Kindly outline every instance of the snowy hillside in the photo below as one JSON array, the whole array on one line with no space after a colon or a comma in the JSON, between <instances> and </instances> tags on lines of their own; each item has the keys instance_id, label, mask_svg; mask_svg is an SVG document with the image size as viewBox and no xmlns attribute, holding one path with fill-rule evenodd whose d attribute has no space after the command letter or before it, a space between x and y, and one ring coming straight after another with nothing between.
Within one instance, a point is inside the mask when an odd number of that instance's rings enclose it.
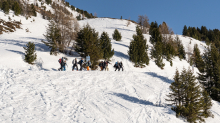
<instances>
[{"instance_id":1,"label":"snowy hillside","mask_svg":"<svg viewBox=\"0 0 220 123\"><path fill-rule=\"evenodd\" d=\"M175 114L166 103L165 99L169 91L170 84L173 80L174 73L177 67L180 71L183 67L187 68L191 66L184 60L180 61L177 57L173 61L173 68L169 65L170 63L164 60L166 64L163 71L157 67L151 59L149 66L145 68L134 68L128 57L127 53L129 44L135 31L136 25L132 23L127 27L126 25L127 21L114 19L100 18L79 21L81 28L88 23L93 28L100 34L104 31L108 33L112 41L112 46L115 51L112 61L112 65L116 61L122 61L126 71L115 72L111 64L109 72L101 71L71 71L71 62L75 57L80 58L78 55L72 56L67 56L63 54L56 56L51 56L47 47L40 41L44 39L44 35L48 21L43 19L40 14L36 17L27 20L21 16L12 16L12 12L5 16L1 10L0 15L1 19L7 20L9 15L13 20L22 21L22 29L18 29L12 33L5 33L0 36L0 122L10 123L11 122L21 122L42 123L49 122L58 123L63 122L67 123L71 122L76 123L134 123L178 123L185 122L181 119L176 118ZM24 62L24 47L28 41L35 43L37 52L37 65L31 66ZM187 37L179 36L183 43L187 52L189 47L193 49L194 44L198 44L199 48L203 53L205 44L199 41ZM213 101L213 106L211 110L215 117L206 119L207 123L216 123L220 121L220 103ZM68 67L66 72L60 72L56 70L60 67L57 59L63 56L68 58ZM112 32L117 28L122 35L122 41L119 42L112 39ZM149 35L145 34L148 45L152 46L149 42ZM24 30L29 28L29 33ZM195 75L198 70L194 70ZM149 51L151 50L150 46Z\"/></svg>"}]
</instances>

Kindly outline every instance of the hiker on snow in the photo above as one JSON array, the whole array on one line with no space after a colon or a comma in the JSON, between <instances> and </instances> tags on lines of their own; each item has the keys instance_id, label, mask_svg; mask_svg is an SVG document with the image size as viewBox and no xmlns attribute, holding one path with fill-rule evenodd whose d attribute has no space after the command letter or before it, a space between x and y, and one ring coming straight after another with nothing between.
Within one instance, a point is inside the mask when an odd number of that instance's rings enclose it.
<instances>
[{"instance_id":1,"label":"hiker on snow","mask_svg":"<svg viewBox=\"0 0 220 123\"><path fill-rule=\"evenodd\" d=\"M123 71L123 65L121 61L118 65L119 67L119 71L121 67L122 71Z\"/></svg>"},{"instance_id":2,"label":"hiker on snow","mask_svg":"<svg viewBox=\"0 0 220 123\"><path fill-rule=\"evenodd\" d=\"M61 66L62 60L64 58L60 58L58 61L60 64L60 68L57 70L61 71L62 69L62 64Z\"/></svg>"},{"instance_id":3,"label":"hiker on snow","mask_svg":"<svg viewBox=\"0 0 220 123\"><path fill-rule=\"evenodd\" d=\"M112 64L107 60L105 61L104 62L104 66L105 72L106 70L109 71L108 64Z\"/></svg>"},{"instance_id":4,"label":"hiker on snow","mask_svg":"<svg viewBox=\"0 0 220 123\"><path fill-rule=\"evenodd\" d=\"M80 66L80 71L82 71L82 66L84 62L83 63L83 58L81 58L81 59L78 63Z\"/></svg>"},{"instance_id":5,"label":"hiker on snow","mask_svg":"<svg viewBox=\"0 0 220 123\"><path fill-rule=\"evenodd\" d=\"M78 64L77 59L76 57L75 60L74 58L72 62L73 66L72 71L74 71L75 66L76 68L78 72L78 69L77 62Z\"/></svg>"},{"instance_id":6,"label":"hiker on snow","mask_svg":"<svg viewBox=\"0 0 220 123\"><path fill-rule=\"evenodd\" d=\"M104 64L102 60L99 64L99 67L101 68L101 72L103 70Z\"/></svg>"},{"instance_id":7,"label":"hiker on snow","mask_svg":"<svg viewBox=\"0 0 220 123\"><path fill-rule=\"evenodd\" d=\"M120 71L119 62L117 61L114 66L115 68L115 72L118 68L118 71Z\"/></svg>"},{"instance_id":8,"label":"hiker on snow","mask_svg":"<svg viewBox=\"0 0 220 123\"><path fill-rule=\"evenodd\" d=\"M89 60L86 64L87 71L89 71L91 66L91 62Z\"/></svg>"},{"instance_id":9,"label":"hiker on snow","mask_svg":"<svg viewBox=\"0 0 220 123\"><path fill-rule=\"evenodd\" d=\"M62 71L66 71L66 65L68 68L68 65L66 64L66 60L63 60L62 64L61 62L62 67Z\"/></svg>"}]
</instances>

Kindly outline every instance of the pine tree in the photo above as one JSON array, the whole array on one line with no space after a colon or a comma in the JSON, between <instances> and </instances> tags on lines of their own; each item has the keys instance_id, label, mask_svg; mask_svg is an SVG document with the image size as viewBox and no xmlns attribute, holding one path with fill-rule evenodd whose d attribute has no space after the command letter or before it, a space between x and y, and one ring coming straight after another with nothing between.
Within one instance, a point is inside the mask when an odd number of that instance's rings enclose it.
<instances>
[{"instance_id":1,"label":"pine tree","mask_svg":"<svg viewBox=\"0 0 220 123\"><path fill-rule=\"evenodd\" d=\"M9 12L9 5L7 1L4 1L2 4L2 9L4 12L4 13L8 14Z\"/></svg>"},{"instance_id":2,"label":"pine tree","mask_svg":"<svg viewBox=\"0 0 220 123\"><path fill-rule=\"evenodd\" d=\"M184 47L181 41L177 35L175 39L175 40L177 44L178 54L178 56L180 60L185 59L186 59L186 55Z\"/></svg>"},{"instance_id":3,"label":"pine tree","mask_svg":"<svg viewBox=\"0 0 220 123\"><path fill-rule=\"evenodd\" d=\"M203 110L202 112L202 116L205 118L211 117L215 117L214 116L210 110L212 106L212 104L211 100L212 102L211 98L205 89L203 87L202 97L201 101L202 100L201 106Z\"/></svg>"},{"instance_id":4,"label":"pine tree","mask_svg":"<svg viewBox=\"0 0 220 123\"><path fill-rule=\"evenodd\" d=\"M185 25L183 30L182 35L187 35L187 26Z\"/></svg>"},{"instance_id":5,"label":"pine tree","mask_svg":"<svg viewBox=\"0 0 220 123\"><path fill-rule=\"evenodd\" d=\"M46 40L47 41L42 41L45 45L49 47L50 51L50 55L57 55L58 53L58 51L64 52L62 51L64 50L62 46L64 44L61 44L61 37L60 30L57 26L54 21L50 21L50 23L48 25L46 34L44 36Z\"/></svg>"},{"instance_id":6,"label":"pine tree","mask_svg":"<svg viewBox=\"0 0 220 123\"><path fill-rule=\"evenodd\" d=\"M149 28L149 33L152 37L153 33L153 30L159 28L157 22L155 21L156 22L151 22L150 29Z\"/></svg>"},{"instance_id":7,"label":"pine tree","mask_svg":"<svg viewBox=\"0 0 220 123\"><path fill-rule=\"evenodd\" d=\"M24 59L27 63L32 64L33 64L33 63L37 58L37 56L35 52L36 52L35 48L35 44L30 42L29 41L26 45L26 47L23 47L25 51L25 59Z\"/></svg>"},{"instance_id":8,"label":"pine tree","mask_svg":"<svg viewBox=\"0 0 220 123\"><path fill-rule=\"evenodd\" d=\"M141 30L137 25L136 30L136 35L133 35L133 39L130 43L128 54L130 58L131 61L135 63L135 67L142 67L146 66L144 64L148 65L149 63L149 59L147 51L148 47L147 43L146 45L147 40L145 39Z\"/></svg>"},{"instance_id":9,"label":"pine tree","mask_svg":"<svg viewBox=\"0 0 220 123\"><path fill-rule=\"evenodd\" d=\"M198 78L199 82L203 84L205 89L207 92L212 98L213 99L217 101L220 101L220 58L219 53L217 49L213 43L211 46L209 46L203 56L205 65L204 67L204 71L201 74L200 73Z\"/></svg>"},{"instance_id":10,"label":"pine tree","mask_svg":"<svg viewBox=\"0 0 220 123\"><path fill-rule=\"evenodd\" d=\"M193 123L197 121L204 122L204 118L206 118L212 116L211 112L210 111L211 106L212 106L210 97L208 95L204 90L201 90L201 88L196 81L196 77L195 77L190 69L187 70L184 68L181 73L181 76L177 70L176 73L174 77L174 81L170 86L171 93L169 93L167 101L170 101L172 106L175 106L172 108L175 112L176 110L176 116L178 117L180 116L187 119L188 122Z\"/></svg>"},{"instance_id":11,"label":"pine tree","mask_svg":"<svg viewBox=\"0 0 220 123\"><path fill-rule=\"evenodd\" d=\"M175 111L176 111L176 117L178 117L182 115L181 112L183 99L184 91L183 93L184 88L183 83L180 77L179 71L177 70L176 69L175 75L173 79L174 79L174 80L173 84L172 82L170 86L171 94L170 92L168 96L167 94L168 99L166 99L166 101L170 101L172 103L170 104L176 106L172 109Z\"/></svg>"},{"instance_id":12,"label":"pine tree","mask_svg":"<svg viewBox=\"0 0 220 123\"><path fill-rule=\"evenodd\" d=\"M114 54L114 48L112 51L112 46L111 41L109 37L107 32L103 32L101 35L100 40L101 46L102 44L101 48L103 52L103 57L104 59L108 59L109 60Z\"/></svg>"},{"instance_id":13,"label":"pine tree","mask_svg":"<svg viewBox=\"0 0 220 123\"><path fill-rule=\"evenodd\" d=\"M150 38L150 41L153 45L151 52L151 58L154 58L155 60L156 65L162 69L164 69L162 68L166 65L163 63L163 50L162 39L162 35L160 33L158 28L154 28L151 33L152 34Z\"/></svg>"},{"instance_id":14,"label":"pine tree","mask_svg":"<svg viewBox=\"0 0 220 123\"><path fill-rule=\"evenodd\" d=\"M181 78L183 83L184 83L184 99L183 103L184 107L182 111L183 111L183 116L186 118L188 122L195 122L197 120L203 121L202 117L201 116L201 112L202 108L200 104L201 102L201 91L199 86L197 82L196 83L196 78L193 74L191 70L189 68L187 71L184 69L181 74Z\"/></svg>"},{"instance_id":15,"label":"pine tree","mask_svg":"<svg viewBox=\"0 0 220 123\"><path fill-rule=\"evenodd\" d=\"M199 70L201 72L205 71L204 70L204 62L200 54L200 51L197 44L194 45L193 53L193 57L195 65Z\"/></svg>"},{"instance_id":16,"label":"pine tree","mask_svg":"<svg viewBox=\"0 0 220 123\"><path fill-rule=\"evenodd\" d=\"M13 8L12 8L16 16L19 16L17 15L21 14L21 10L20 6L17 1L16 1L13 6Z\"/></svg>"},{"instance_id":17,"label":"pine tree","mask_svg":"<svg viewBox=\"0 0 220 123\"><path fill-rule=\"evenodd\" d=\"M101 43L98 37L98 32L97 32L93 29L87 24L86 26L77 33L78 35L77 39L76 40L76 45L75 50L82 56L80 57L84 57L84 58L89 55L90 56L90 60L92 64L92 68L93 70L97 68L98 62L98 60L102 58L103 56L102 50L101 47Z\"/></svg>"},{"instance_id":18,"label":"pine tree","mask_svg":"<svg viewBox=\"0 0 220 123\"><path fill-rule=\"evenodd\" d=\"M114 40L119 41L120 41L122 37L121 34L120 32L119 34L119 32L116 28L112 36Z\"/></svg>"}]
</instances>

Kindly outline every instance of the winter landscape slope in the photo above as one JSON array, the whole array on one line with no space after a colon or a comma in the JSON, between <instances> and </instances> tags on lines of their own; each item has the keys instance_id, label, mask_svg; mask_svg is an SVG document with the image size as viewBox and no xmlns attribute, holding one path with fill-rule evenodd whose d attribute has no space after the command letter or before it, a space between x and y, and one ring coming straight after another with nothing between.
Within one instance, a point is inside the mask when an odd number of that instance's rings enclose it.
<instances>
[{"instance_id":1,"label":"winter landscape slope","mask_svg":"<svg viewBox=\"0 0 220 123\"><path fill-rule=\"evenodd\" d=\"M71 71L71 62L75 57L80 58L79 55L69 56L62 54L55 56L49 55L49 49L40 41L45 39L43 35L46 32L47 20L42 19L42 16L38 12L38 16L27 20L21 16L12 16L12 12L7 16L0 10L0 15L1 19L7 20L9 15L13 20L22 21L22 29L17 29L17 31L12 33L5 33L0 36L0 122L31 122L38 123L51 122L58 123L62 122L91 123L155 123L180 123L185 121L176 117L174 111L172 111L165 100L166 96L169 92L169 87L173 80L174 73L176 69L182 70L183 67L187 68L191 66L184 60L180 61L177 57L173 61L173 66L171 67L168 62L164 60L166 65L163 70L157 67L151 59L149 66L142 68L134 68L130 61L127 53L129 44L132 39L133 34L135 34L136 25L132 23L127 27L126 25L127 21L125 20L102 18L90 19L79 21L80 27L82 27L88 23L93 28L100 34L104 31L108 33L112 41L112 46L115 50L115 54L112 58L112 65L116 61L122 61L124 65L125 71L115 72L111 64L109 72L101 71ZM24 62L24 47L28 41L35 43L36 47L37 58L36 65L32 66ZM198 44L201 52L204 52L206 44L190 38L179 35L183 43L186 50L193 49L194 44ZM212 100L213 106L211 110L215 117L206 119L207 123L216 123L220 121L220 104ZM59 67L58 59L63 56L69 58L67 71L63 72L56 71ZM112 39L112 33L116 28L122 33L122 41L116 41ZM145 34L149 47L148 54L152 45L149 42L150 35ZM195 68L194 72L196 76L199 71ZM30 32L24 30L28 28Z\"/></svg>"}]
</instances>

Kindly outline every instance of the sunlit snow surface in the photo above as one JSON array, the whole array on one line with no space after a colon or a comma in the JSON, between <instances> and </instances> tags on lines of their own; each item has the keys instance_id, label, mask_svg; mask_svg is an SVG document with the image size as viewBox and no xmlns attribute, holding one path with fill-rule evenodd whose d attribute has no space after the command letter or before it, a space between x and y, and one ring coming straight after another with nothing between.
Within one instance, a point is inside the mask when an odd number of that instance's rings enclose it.
<instances>
[{"instance_id":1,"label":"sunlit snow surface","mask_svg":"<svg viewBox=\"0 0 220 123\"><path fill-rule=\"evenodd\" d=\"M188 68L189 64L184 60L180 61L177 57L173 61L173 67L164 59L166 65L163 70L159 69L151 59L149 66L142 68L134 68L130 61L127 53L129 44L136 29L136 25L132 23L127 28L125 20L101 18L85 20L78 22L82 27L88 23L93 28L101 34L104 31L108 33L112 41L112 46L115 50L115 54L112 59L112 64L109 65L110 72L100 71L71 71L71 62L75 57L80 58L76 53L74 56L68 56L61 54L57 56L51 56L47 47L40 41L44 39L44 35L48 21L43 19L39 12L37 17L33 17L26 20L23 16L13 17L11 13L5 16L0 10L0 17L7 21L9 15L13 20L22 21L22 29L17 29L17 31L12 33L5 33L0 36L0 122L8 123L13 122L19 123L23 122L34 123L44 123L48 122L57 123L85 123L173 123L185 122L181 119L176 118L175 113L170 108L165 100L166 96L169 92L169 87L174 75L176 69L182 70L183 67ZM37 54L37 65L33 66L29 65L23 61L24 57L24 47L28 41L35 42ZM199 41L185 37L179 36L183 43L187 52L189 48L193 49L194 44L198 44L199 48L203 53L205 44ZM220 104L213 100L213 106L211 110L215 117L206 119L207 123L218 123L220 120ZM57 59L63 56L68 57L68 67L66 72L60 72L56 70L60 67ZM124 65L125 71L115 72L112 66L115 61L122 61ZM112 39L112 32L117 28L122 35L122 41L116 41ZM145 34L149 47L148 54L152 46L149 42L150 35ZM194 72L196 76L199 71L195 68ZM28 28L30 32L24 30Z\"/></svg>"}]
</instances>

